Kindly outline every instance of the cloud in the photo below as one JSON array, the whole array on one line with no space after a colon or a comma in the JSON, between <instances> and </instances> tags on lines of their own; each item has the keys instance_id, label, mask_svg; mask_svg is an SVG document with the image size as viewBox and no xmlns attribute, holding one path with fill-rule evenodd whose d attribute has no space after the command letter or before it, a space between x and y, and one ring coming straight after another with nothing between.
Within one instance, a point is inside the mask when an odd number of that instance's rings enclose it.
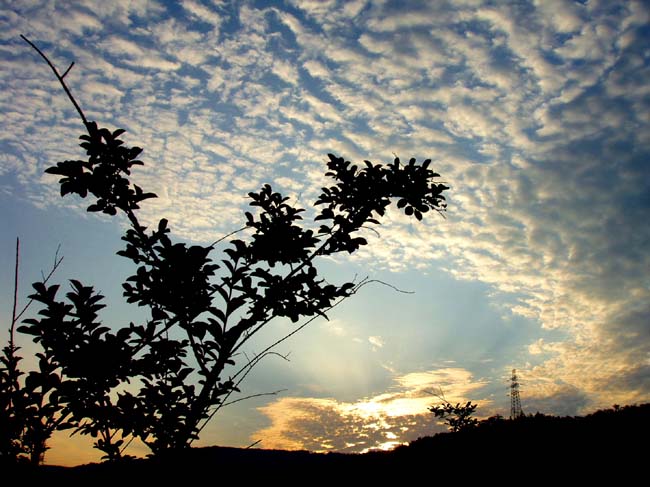
<instances>
[{"instance_id":1,"label":"cloud","mask_svg":"<svg viewBox=\"0 0 650 487\"><path fill-rule=\"evenodd\" d=\"M297 85L299 80L298 71L296 67L290 63L279 59L276 59L273 64L271 69L273 73L285 82L291 85Z\"/></svg>"},{"instance_id":2,"label":"cloud","mask_svg":"<svg viewBox=\"0 0 650 487\"><path fill-rule=\"evenodd\" d=\"M373 349L374 351L383 347L385 343L383 339L379 336L372 336L368 337L368 342L372 345Z\"/></svg>"},{"instance_id":3,"label":"cloud","mask_svg":"<svg viewBox=\"0 0 650 487\"><path fill-rule=\"evenodd\" d=\"M579 31L583 23L581 16L585 14L585 7L576 2L571 2L563 0L554 0L550 1L536 1L535 5L544 21L547 24L557 32L562 33L567 33Z\"/></svg>"},{"instance_id":4,"label":"cloud","mask_svg":"<svg viewBox=\"0 0 650 487\"><path fill-rule=\"evenodd\" d=\"M565 384L554 384L532 392L528 391L525 392L525 401L522 402L522 409L525 414L533 414L538 413L562 416L576 416L584 413L586 408L590 402L588 395L583 391L573 386Z\"/></svg>"},{"instance_id":5,"label":"cloud","mask_svg":"<svg viewBox=\"0 0 650 487\"><path fill-rule=\"evenodd\" d=\"M152 68L164 71L171 71L179 68L180 64L166 59L151 49L146 48L131 40L122 37L112 36L106 40L103 44L104 51L108 54L120 58L130 66L142 68Z\"/></svg>"},{"instance_id":6,"label":"cloud","mask_svg":"<svg viewBox=\"0 0 650 487\"><path fill-rule=\"evenodd\" d=\"M447 368L418 373L413 373L395 377L395 385L389 392L352 402L344 402L329 398L291 397L281 398L257 409L271 421L271 425L254 433L250 438L255 441L261 438L264 448L301 449L320 451L362 452L374 449L389 449L422 436L434 434L445 429L437 423L428 410L429 406L437 401L431 392L443 388L446 396L450 401L459 402L467 401L469 396L475 396L485 383L473 379L471 373L462 369ZM486 408L491 403L488 399L480 402Z\"/></svg>"},{"instance_id":7,"label":"cloud","mask_svg":"<svg viewBox=\"0 0 650 487\"><path fill-rule=\"evenodd\" d=\"M314 60L309 60L303 64L304 67L312 77L316 78L329 79L330 73L326 66L319 62Z\"/></svg>"},{"instance_id":8,"label":"cloud","mask_svg":"<svg viewBox=\"0 0 650 487\"><path fill-rule=\"evenodd\" d=\"M182 3L182 8L191 14L191 19L210 24L212 28L218 31L223 22L223 17L215 10L193 0L187 0ZM214 2L218 7L221 2Z\"/></svg>"}]
</instances>

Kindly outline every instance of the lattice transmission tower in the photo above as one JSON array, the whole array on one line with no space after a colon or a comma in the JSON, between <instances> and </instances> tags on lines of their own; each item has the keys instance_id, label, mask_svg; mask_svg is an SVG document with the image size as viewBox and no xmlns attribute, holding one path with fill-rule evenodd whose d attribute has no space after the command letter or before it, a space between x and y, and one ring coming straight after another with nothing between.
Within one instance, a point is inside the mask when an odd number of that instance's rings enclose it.
<instances>
[{"instance_id":1,"label":"lattice transmission tower","mask_svg":"<svg viewBox=\"0 0 650 487\"><path fill-rule=\"evenodd\" d=\"M521 405L520 395L519 388L519 382L518 377L516 373L516 369L513 369L512 372L510 389L511 407L511 413L510 418L515 419L524 415Z\"/></svg>"}]
</instances>

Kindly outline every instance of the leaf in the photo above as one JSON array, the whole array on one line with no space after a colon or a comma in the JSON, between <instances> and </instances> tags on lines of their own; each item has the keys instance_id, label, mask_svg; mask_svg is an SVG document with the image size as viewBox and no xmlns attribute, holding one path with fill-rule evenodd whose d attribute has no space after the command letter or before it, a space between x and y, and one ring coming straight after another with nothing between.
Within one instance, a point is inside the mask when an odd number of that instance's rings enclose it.
<instances>
[{"instance_id":1,"label":"leaf","mask_svg":"<svg viewBox=\"0 0 650 487\"><path fill-rule=\"evenodd\" d=\"M164 311L158 307L154 307L151 309L152 319L157 321L166 319L168 318L168 314Z\"/></svg>"},{"instance_id":2,"label":"leaf","mask_svg":"<svg viewBox=\"0 0 650 487\"><path fill-rule=\"evenodd\" d=\"M38 331L37 326L29 326L22 325L18 327L17 326L17 331L21 333L29 335L38 336L41 334L39 330ZM29 320L31 324L32 322L36 325L41 324L36 320ZM28 322L28 320L24 320L26 321L24 322Z\"/></svg>"}]
</instances>

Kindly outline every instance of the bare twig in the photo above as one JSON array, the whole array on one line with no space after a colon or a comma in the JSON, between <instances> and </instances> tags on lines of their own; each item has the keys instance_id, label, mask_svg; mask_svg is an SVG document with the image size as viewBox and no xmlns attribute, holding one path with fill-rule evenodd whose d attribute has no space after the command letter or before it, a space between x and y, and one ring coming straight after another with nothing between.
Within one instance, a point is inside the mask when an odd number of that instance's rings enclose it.
<instances>
[{"instance_id":1,"label":"bare twig","mask_svg":"<svg viewBox=\"0 0 650 487\"><path fill-rule=\"evenodd\" d=\"M120 455L122 455L125 450L129 447L134 440L135 438L135 436L131 436L131 437L127 443L120 449Z\"/></svg>"},{"instance_id":2,"label":"bare twig","mask_svg":"<svg viewBox=\"0 0 650 487\"><path fill-rule=\"evenodd\" d=\"M282 392L284 392L288 390L286 389L282 389L271 392L261 393L260 393L247 396L225 403L223 403L223 407L227 406L246 400L257 397L261 397L265 396L276 395Z\"/></svg>"},{"instance_id":3,"label":"bare twig","mask_svg":"<svg viewBox=\"0 0 650 487\"><path fill-rule=\"evenodd\" d=\"M65 72L61 75L61 78L65 78L65 77L69 72L71 70L75 63L73 62L72 62Z\"/></svg>"},{"instance_id":4,"label":"bare twig","mask_svg":"<svg viewBox=\"0 0 650 487\"><path fill-rule=\"evenodd\" d=\"M257 363L263 358L269 355L275 355L289 362L288 355L283 355L276 352L272 352L267 350L257 355L246 364L231 380L245 370L246 371L242 377L237 382L234 388L231 388L226 394L223 400L215 408L205 420L203 424L199 428L197 432L197 436L205 427L222 407L254 397L269 395L275 395L280 392L282 392L286 389L268 393L263 393L245 397L230 402L226 402L227 400L246 377ZM193 440L190 440L190 444L194 441Z\"/></svg>"},{"instance_id":5,"label":"bare twig","mask_svg":"<svg viewBox=\"0 0 650 487\"><path fill-rule=\"evenodd\" d=\"M287 360L289 358L271 350L294 335L321 316L322 315L315 315L304 323L288 334L277 340L268 346L261 352L252 359L231 377L231 381L241 375L242 375L236 383L235 387L239 386L241 383L251 371L264 357L271 355L275 355ZM411 292L402 290L394 286L379 280L370 280L366 277L359 282L348 296L343 297L326 309L324 313L328 312L349 297L357 293L364 286L371 283L378 283L389 287L399 292L409 294L414 294ZM250 397L257 397L258 395L251 396L226 403L227 398L231 395L234 389L231 389L226 395L223 402L216 407L198 430L197 435L203 429L212 418L223 406L235 403ZM267 395L276 393L265 393L259 395Z\"/></svg>"},{"instance_id":6,"label":"bare twig","mask_svg":"<svg viewBox=\"0 0 650 487\"><path fill-rule=\"evenodd\" d=\"M403 290L391 284L384 281L374 279L369 281L367 277L366 279L364 279L363 285L374 283L380 284L388 287L392 289L397 292L405 294L415 294L415 292L413 291L409 291Z\"/></svg>"},{"instance_id":7,"label":"bare twig","mask_svg":"<svg viewBox=\"0 0 650 487\"><path fill-rule=\"evenodd\" d=\"M446 404L450 404L448 400L446 398L443 391L442 387L439 386L437 392L427 389L423 391L426 392L433 396L437 397L439 399L444 403Z\"/></svg>"},{"instance_id":8,"label":"bare twig","mask_svg":"<svg viewBox=\"0 0 650 487\"><path fill-rule=\"evenodd\" d=\"M16 239L15 267L14 286L13 303L12 316L12 320L10 330L9 345L11 350L14 351L14 343L15 327L17 320L16 314L18 291L19 259L19 255L20 241L18 236Z\"/></svg>"},{"instance_id":9,"label":"bare twig","mask_svg":"<svg viewBox=\"0 0 650 487\"><path fill-rule=\"evenodd\" d=\"M381 235L376 229L369 226L361 226L360 228L371 231L372 232L378 237L381 237Z\"/></svg>"},{"instance_id":10,"label":"bare twig","mask_svg":"<svg viewBox=\"0 0 650 487\"><path fill-rule=\"evenodd\" d=\"M60 75L57 69L49 59L35 44L31 42L28 38L21 34L21 38L31 46L46 62L54 73L56 77L62 86L65 92L77 111L86 127L88 126L88 122L83 112L78 104L76 100L70 91L64 80L64 76L68 73L72 66L69 67L63 75Z\"/></svg>"},{"instance_id":11,"label":"bare twig","mask_svg":"<svg viewBox=\"0 0 650 487\"><path fill-rule=\"evenodd\" d=\"M300 331L315 320L319 318L337 306L346 299L357 293L361 288L371 283L378 283L389 287L399 292L407 294L415 294L411 291L405 291L383 281L377 280L369 280L367 277L363 279L351 290L349 295L341 298L323 312L323 315L319 314L312 317L304 323L288 334L277 340L267 347L236 373L232 378L232 379L236 378L246 370L245 375L265 356L272 353L271 350L275 347ZM239 384L243 378L236 383Z\"/></svg>"},{"instance_id":12,"label":"bare twig","mask_svg":"<svg viewBox=\"0 0 650 487\"><path fill-rule=\"evenodd\" d=\"M47 275L43 277L42 283L46 284L61 264L64 258L63 256L59 257L60 244L56 251L54 261L52 268ZM18 315L13 318L12 325L12 329L23 315L26 312L33 302L33 299L29 299L27 303L22 309Z\"/></svg>"},{"instance_id":13,"label":"bare twig","mask_svg":"<svg viewBox=\"0 0 650 487\"><path fill-rule=\"evenodd\" d=\"M209 246L209 248L213 247L224 240L236 234L245 230L250 227L246 226L241 228L240 228L229 233L220 238L214 242Z\"/></svg>"},{"instance_id":14,"label":"bare twig","mask_svg":"<svg viewBox=\"0 0 650 487\"><path fill-rule=\"evenodd\" d=\"M257 445L258 444L263 440L260 439L256 441L250 445L245 448L246 449L250 449Z\"/></svg>"}]
</instances>

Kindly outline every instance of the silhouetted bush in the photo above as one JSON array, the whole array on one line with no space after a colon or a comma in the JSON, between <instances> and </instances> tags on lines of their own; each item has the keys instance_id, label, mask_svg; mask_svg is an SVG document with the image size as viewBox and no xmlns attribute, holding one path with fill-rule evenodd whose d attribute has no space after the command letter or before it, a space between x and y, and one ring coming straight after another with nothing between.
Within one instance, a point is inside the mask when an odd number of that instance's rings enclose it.
<instances>
[{"instance_id":1,"label":"silhouetted bush","mask_svg":"<svg viewBox=\"0 0 650 487\"><path fill-rule=\"evenodd\" d=\"M167 220L162 218L153 230L142 225L136 216L141 203L157 195L145 191L129 179L135 166L141 166L139 147L128 147L121 138L125 130L112 131L87 120L63 79L47 57L30 42L52 69L83 120L87 133L80 137L87 157L59 162L45 171L59 176L61 196L74 195L92 200L87 211L127 217L130 227L122 238L126 247L117 254L134 263L136 270L122 285L126 301L150 309L150 317L143 323L133 323L116 330L101 324L98 313L104 308L103 297L92 287L73 279L64 299L60 297L60 286L34 282L31 298L42 305L36 318L26 319L18 331L30 335L42 348L41 358L47 372L30 385L29 375L24 386L2 383L3 402L7 389L20 390L34 386L54 409L54 426L95 437L94 446L112 460L120 457L130 438L140 438L155 454L188 447L206 423L257 363L266 356L274 345L232 370L244 344L275 318L289 318L292 322L322 316L340 300L349 297L368 281L330 284L318 276L316 258L343 252L353 253L368 242L358 233L362 227L377 223L393 199L406 215L421 220L430 209L441 213L445 208L443 192L448 189L429 167L431 161L401 163L398 158L386 166L365 161L360 167L329 153L326 175L335 180L332 186L324 188L316 202L318 231L300 225L302 209L294 207L268 184L248 195L257 213L246 212L245 228L252 233L250 239L232 239L217 261L210 256L219 242L206 246L173 242ZM11 441L1 454L15 457Z\"/></svg>"},{"instance_id":2,"label":"silhouetted bush","mask_svg":"<svg viewBox=\"0 0 650 487\"><path fill-rule=\"evenodd\" d=\"M434 412L435 417L443 419L453 433L476 426L478 423L478 419L470 417L475 413L478 404L472 404L470 400L465 404L458 403L454 405L446 400L441 404L429 407L429 411Z\"/></svg>"}]
</instances>

